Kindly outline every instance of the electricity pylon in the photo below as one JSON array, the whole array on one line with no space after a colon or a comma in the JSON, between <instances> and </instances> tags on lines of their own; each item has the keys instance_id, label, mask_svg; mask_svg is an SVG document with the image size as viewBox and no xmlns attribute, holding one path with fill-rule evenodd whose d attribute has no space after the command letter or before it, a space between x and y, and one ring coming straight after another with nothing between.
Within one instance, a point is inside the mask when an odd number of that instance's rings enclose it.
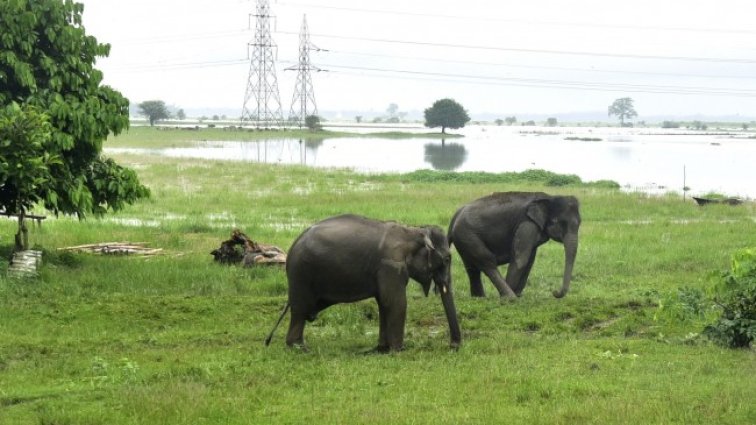
<instances>
[{"instance_id":1,"label":"electricity pylon","mask_svg":"<svg viewBox=\"0 0 756 425\"><path fill-rule=\"evenodd\" d=\"M256 23L255 36L248 46L252 47L252 51L246 91L242 110L241 121L242 126L245 122L252 123L257 127L283 126L283 120L275 67L273 48L277 47L272 39L270 28L270 9L268 0L256 0Z\"/></svg>"},{"instance_id":2,"label":"electricity pylon","mask_svg":"<svg viewBox=\"0 0 756 425\"><path fill-rule=\"evenodd\" d=\"M302 23L299 40L299 60L297 65L284 69L287 70L297 70L298 74L293 96L291 107L288 120L291 124L296 123L301 128L304 124L307 116L318 114L311 75L311 71L321 72L321 69L311 64L309 54L310 50L322 50L313 45L309 39L309 34L307 22L305 14Z\"/></svg>"}]
</instances>

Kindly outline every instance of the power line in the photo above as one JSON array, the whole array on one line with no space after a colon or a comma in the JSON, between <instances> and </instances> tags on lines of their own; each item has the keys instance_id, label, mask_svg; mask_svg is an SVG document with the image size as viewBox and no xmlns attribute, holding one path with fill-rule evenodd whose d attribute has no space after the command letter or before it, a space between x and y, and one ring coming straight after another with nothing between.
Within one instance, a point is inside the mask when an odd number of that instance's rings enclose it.
<instances>
[{"instance_id":1,"label":"power line","mask_svg":"<svg viewBox=\"0 0 756 425\"><path fill-rule=\"evenodd\" d=\"M608 57L640 59L679 61L690 61L720 63L756 64L756 59L726 58L700 57L670 56L630 54L561 50L516 48L492 46L475 45L413 41L347 36L343 36L328 34L313 34L319 37L326 38L357 40L371 42L436 47L504 51L523 53L539 53L557 55L569 55L599 57ZM277 33L291 35L296 33L286 31L279 31Z\"/></svg>"},{"instance_id":2,"label":"power line","mask_svg":"<svg viewBox=\"0 0 756 425\"><path fill-rule=\"evenodd\" d=\"M532 87L546 87L601 91L624 91L669 94L687 94L720 95L739 97L756 97L756 90L740 90L725 88L693 87L679 86L664 86L606 83L594 83L564 80L550 80L526 78L501 77L464 74L454 74L382 68L359 67L330 64L326 66L336 69L346 69L350 71L364 71L386 73L394 73L402 75L410 75L414 77L442 77L446 82L448 78L457 79L452 81L471 83L498 85L510 85Z\"/></svg>"},{"instance_id":3,"label":"power line","mask_svg":"<svg viewBox=\"0 0 756 425\"><path fill-rule=\"evenodd\" d=\"M374 53L356 52L337 50L329 50L329 52L339 54L385 58L400 59L407 59L411 60L468 65L474 65L536 69L604 73L659 76L722 79L756 79L756 75L743 76L725 75L707 75L665 72L641 71L613 70L605 69L545 66L546 65L528 65L505 63L468 61L445 59L430 58L414 56L388 55Z\"/></svg>"},{"instance_id":4,"label":"power line","mask_svg":"<svg viewBox=\"0 0 756 425\"><path fill-rule=\"evenodd\" d=\"M129 72L147 72L161 70L195 69L200 68L238 65L249 62L249 58L241 58L239 59L232 59L213 61L191 62L164 63L160 64L150 63L134 64L114 67L110 72L128 71Z\"/></svg>"},{"instance_id":5,"label":"power line","mask_svg":"<svg viewBox=\"0 0 756 425\"><path fill-rule=\"evenodd\" d=\"M720 28L701 28L645 25L604 24L592 22L575 22L532 20L502 18L487 16L477 16L451 15L421 12L409 12L403 11L345 7L319 5L291 2L281 2L280 5L287 6L308 7L320 9L337 10L375 14L384 14L428 18L433 18L476 21L489 21L503 23L513 23L531 25L540 25L573 26L582 28L589 27L607 29L622 29L641 30L664 31L677 31L690 32L713 33L750 34L756 34L756 30L744 29Z\"/></svg>"},{"instance_id":6,"label":"power line","mask_svg":"<svg viewBox=\"0 0 756 425\"><path fill-rule=\"evenodd\" d=\"M419 71L387 68L362 67L334 64L328 64L329 68L346 70L348 71L334 71L343 74L365 76L355 71L364 71L381 73L385 75L371 74L371 77L381 77L385 78L442 81L479 84L520 86L524 87L559 88L565 88L579 90L604 91L625 91L670 94L696 94L723 95L741 97L756 97L756 91L744 89L706 87L642 85L588 82L563 80L555 80L461 74ZM175 64L172 69L181 69L236 65L247 62L245 58L234 60ZM170 69L172 67L162 67L153 66L140 69L132 69L128 72ZM285 64L292 61L279 61ZM391 75L384 74L398 74L401 76Z\"/></svg>"}]
</instances>

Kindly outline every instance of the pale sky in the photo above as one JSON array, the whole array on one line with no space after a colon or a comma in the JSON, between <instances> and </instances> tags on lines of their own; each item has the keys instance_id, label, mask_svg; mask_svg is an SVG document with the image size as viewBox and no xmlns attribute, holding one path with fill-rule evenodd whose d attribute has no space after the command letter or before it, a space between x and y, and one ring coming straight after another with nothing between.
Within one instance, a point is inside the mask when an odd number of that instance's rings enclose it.
<instances>
[{"instance_id":1,"label":"pale sky","mask_svg":"<svg viewBox=\"0 0 756 425\"><path fill-rule=\"evenodd\" d=\"M310 63L326 71L311 75L319 111L372 111L381 115L393 102L402 111L421 111L440 98L450 97L463 104L473 119L480 114L512 115L525 113L552 114L605 110L618 97L633 97L639 116L700 114L756 117L756 0L541 0L511 1L385 0L381 1L339 0L269 0L274 19L271 23L273 40L277 45L277 76L282 110L286 116L292 102L297 71L284 71L298 61L299 30L306 14L311 43L326 51L310 51ZM85 4L83 20L87 33L112 46L110 57L98 60L97 67L105 72L105 81L135 103L157 99L184 109L224 108L241 112L249 72L248 43L253 40L255 0L78 0Z\"/></svg>"}]
</instances>

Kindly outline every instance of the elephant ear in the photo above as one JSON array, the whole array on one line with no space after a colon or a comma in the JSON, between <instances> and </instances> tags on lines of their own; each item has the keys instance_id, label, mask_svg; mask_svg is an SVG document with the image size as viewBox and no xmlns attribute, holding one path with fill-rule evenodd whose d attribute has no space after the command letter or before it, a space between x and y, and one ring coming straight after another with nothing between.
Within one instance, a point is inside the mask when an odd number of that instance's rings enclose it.
<instances>
[{"instance_id":1,"label":"elephant ear","mask_svg":"<svg viewBox=\"0 0 756 425\"><path fill-rule=\"evenodd\" d=\"M548 200L544 199L532 201L526 208L526 215L542 230L545 228L548 217L548 209L547 204Z\"/></svg>"},{"instance_id":2,"label":"elephant ear","mask_svg":"<svg viewBox=\"0 0 756 425\"><path fill-rule=\"evenodd\" d=\"M423 229L422 233L423 237L423 241L425 246L429 251L429 253L436 250L434 249L436 249L430 237L430 229Z\"/></svg>"}]
</instances>

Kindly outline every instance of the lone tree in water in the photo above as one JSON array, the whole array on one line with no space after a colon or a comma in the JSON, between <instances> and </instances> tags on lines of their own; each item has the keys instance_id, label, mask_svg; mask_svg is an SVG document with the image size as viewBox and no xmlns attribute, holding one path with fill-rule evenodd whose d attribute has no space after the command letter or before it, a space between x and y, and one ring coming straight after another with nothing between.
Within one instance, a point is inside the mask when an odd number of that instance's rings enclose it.
<instances>
[{"instance_id":1,"label":"lone tree in water","mask_svg":"<svg viewBox=\"0 0 756 425\"><path fill-rule=\"evenodd\" d=\"M305 124L307 128L311 131L318 131L322 129L321 120L319 116L315 115L309 115L305 117Z\"/></svg>"},{"instance_id":2,"label":"lone tree in water","mask_svg":"<svg viewBox=\"0 0 756 425\"><path fill-rule=\"evenodd\" d=\"M149 190L141 184L134 172L101 155L102 143L110 133L117 134L128 127L128 100L108 86L102 85L103 73L93 67L96 58L108 56L110 47L87 35L82 24L83 5L69 0L0 1L0 20L3 26L0 41L0 158L0 210L19 217L19 232L16 239L16 249L28 249L28 242L19 237L25 229L24 219L31 208L41 206L55 214L71 214L83 218L90 213L96 216L119 209L149 195Z\"/></svg>"},{"instance_id":3,"label":"lone tree in water","mask_svg":"<svg viewBox=\"0 0 756 425\"><path fill-rule=\"evenodd\" d=\"M637 117L637 113L634 108L633 103L633 99L628 97L620 98L615 100L612 105L609 106L608 111L609 116L615 115L620 119L620 123L623 128L625 125L625 119Z\"/></svg>"},{"instance_id":4,"label":"lone tree in water","mask_svg":"<svg viewBox=\"0 0 756 425\"><path fill-rule=\"evenodd\" d=\"M432 106L424 111L425 121L425 126L430 128L441 127L444 134L447 128L455 129L464 127L466 123L470 121L470 117L461 105L452 99L445 99L437 100Z\"/></svg>"},{"instance_id":5,"label":"lone tree in water","mask_svg":"<svg viewBox=\"0 0 756 425\"><path fill-rule=\"evenodd\" d=\"M152 100L148 101L145 101L138 104L139 109L141 114L148 118L151 127L158 121L170 118L170 114L164 102L160 100Z\"/></svg>"}]
</instances>

